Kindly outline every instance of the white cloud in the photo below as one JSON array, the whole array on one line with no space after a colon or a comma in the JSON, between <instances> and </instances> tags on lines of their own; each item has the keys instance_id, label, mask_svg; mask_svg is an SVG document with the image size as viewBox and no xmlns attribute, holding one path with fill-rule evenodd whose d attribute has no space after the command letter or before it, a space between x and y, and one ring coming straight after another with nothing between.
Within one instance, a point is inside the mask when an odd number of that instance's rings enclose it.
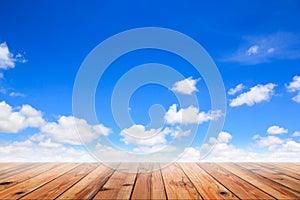
<instances>
[{"instance_id":1,"label":"white cloud","mask_svg":"<svg viewBox=\"0 0 300 200\"><path fill-rule=\"evenodd\" d=\"M205 160L212 161L223 161L221 162L230 161L243 160L246 156L247 152L245 150L237 148L233 145L229 143L231 141L232 137L231 133L226 132L222 132L218 135L217 139L212 137L207 144L205 144L200 148L205 149L205 148L209 149L213 147L213 148L209 155L205 159ZM180 160L181 161L200 161L198 160L202 157L201 154L201 150L194 147L188 147Z\"/></svg>"},{"instance_id":2,"label":"white cloud","mask_svg":"<svg viewBox=\"0 0 300 200\"><path fill-rule=\"evenodd\" d=\"M15 59L12 53L11 54L6 43L5 42L0 44L0 69L4 69L5 70L10 68L14 68L15 66Z\"/></svg>"},{"instance_id":3,"label":"white cloud","mask_svg":"<svg viewBox=\"0 0 300 200\"><path fill-rule=\"evenodd\" d=\"M236 107L245 104L249 106L253 106L255 103L259 103L263 101L268 101L274 94L274 89L276 86L275 84L271 83L264 85L259 84L251 88L250 87L250 91L240 94L237 98L231 100L230 105L232 107Z\"/></svg>"},{"instance_id":4,"label":"white cloud","mask_svg":"<svg viewBox=\"0 0 300 200\"><path fill-rule=\"evenodd\" d=\"M189 78L176 82L173 86L171 90L175 92L177 92L183 94L190 95L194 92L198 91L196 87L197 82L201 79L200 78L198 79L194 79L191 77L189 77Z\"/></svg>"},{"instance_id":5,"label":"white cloud","mask_svg":"<svg viewBox=\"0 0 300 200\"><path fill-rule=\"evenodd\" d=\"M286 84L286 88L287 88L289 92L293 92L300 91L300 76L294 76L293 79L294 80L287 85Z\"/></svg>"},{"instance_id":6,"label":"white cloud","mask_svg":"<svg viewBox=\"0 0 300 200\"><path fill-rule=\"evenodd\" d=\"M22 93L16 92L11 92L10 91L9 96L14 97L23 97L26 96Z\"/></svg>"},{"instance_id":7,"label":"white cloud","mask_svg":"<svg viewBox=\"0 0 300 200\"><path fill-rule=\"evenodd\" d=\"M258 53L259 47L258 45L254 45L250 47L247 51L247 55L250 56Z\"/></svg>"},{"instance_id":8,"label":"white cloud","mask_svg":"<svg viewBox=\"0 0 300 200\"><path fill-rule=\"evenodd\" d=\"M293 134L294 137L296 137L300 136L300 131L295 131Z\"/></svg>"},{"instance_id":9,"label":"white cloud","mask_svg":"<svg viewBox=\"0 0 300 200\"><path fill-rule=\"evenodd\" d=\"M280 139L279 137L273 136L262 137L256 134L253 138L255 143L255 148L243 147L245 148L239 148L231 144L232 135L227 132L221 132L217 138L211 138L208 143L203 145L201 148L211 148L215 143L215 145L210 153L203 161L224 162L288 162L299 162L300 160L299 153L300 155L300 144L290 139ZM200 147L188 147L182 155L181 161L198 161L202 157Z\"/></svg>"},{"instance_id":10,"label":"white cloud","mask_svg":"<svg viewBox=\"0 0 300 200\"><path fill-rule=\"evenodd\" d=\"M7 133L16 133L26 128L31 127L39 128L41 126L45 123L44 118L43 120L41 111L39 111L33 108L29 105L24 105L19 109L14 109L8 104L4 101L0 102L0 132Z\"/></svg>"},{"instance_id":11,"label":"white cloud","mask_svg":"<svg viewBox=\"0 0 300 200\"><path fill-rule=\"evenodd\" d=\"M288 129L284 129L283 127L275 126L271 126L267 129L267 133L270 134L281 134L289 132L288 131Z\"/></svg>"},{"instance_id":12,"label":"white cloud","mask_svg":"<svg viewBox=\"0 0 300 200\"><path fill-rule=\"evenodd\" d=\"M212 111L206 112L208 113L203 112L199 112L199 109L193 106L190 106L184 109L182 107L178 112L177 110L177 106L178 105L174 104L169 107L169 108L164 117L164 118L168 124L175 124L179 123L184 125L193 124L201 124L208 121L212 120L216 120L222 116L222 111L218 110Z\"/></svg>"},{"instance_id":13,"label":"white cloud","mask_svg":"<svg viewBox=\"0 0 300 200\"><path fill-rule=\"evenodd\" d=\"M66 143L76 145L81 145L81 140L86 143L88 143L95 139L97 139L100 135L107 136L111 131L110 129L101 124L97 125L91 125L87 123L85 119L79 119L72 116L63 116L59 118L58 123L54 122L49 122L43 126L41 128L41 132L52 137L56 142ZM80 137L79 135L78 133L80 133Z\"/></svg>"},{"instance_id":14,"label":"white cloud","mask_svg":"<svg viewBox=\"0 0 300 200\"><path fill-rule=\"evenodd\" d=\"M163 145L167 143L165 136L166 135L170 133L169 129L160 130L162 129L154 129L146 130L146 128L142 125L134 125L129 128L125 129L123 129L120 133L120 135L124 138L121 138L121 141L125 142L125 144L130 144L137 145L146 146Z\"/></svg>"},{"instance_id":15,"label":"white cloud","mask_svg":"<svg viewBox=\"0 0 300 200\"><path fill-rule=\"evenodd\" d=\"M121 131L120 134L123 137L119 140L121 141L128 145L133 145L137 146L133 149L134 152L145 153L153 153L159 151L165 151L163 152L174 150L174 147L170 147L168 144L167 136L170 136L174 139L179 139L179 138L188 136L191 134L191 130L182 130L179 126L173 127L166 127L162 129L153 129L146 130L146 127L142 125L134 125L130 127Z\"/></svg>"},{"instance_id":16,"label":"white cloud","mask_svg":"<svg viewBox=\"0 0 300 200\"><path fill-rule=\"evenodd\" d=\"M201 156L200 150L195 148L196 147L187 147L182 154L178 155L180 156L180 160L178 161L187 162L195 162L200 160Z\"/></svg>"},{"instance_id":17,"label":"white cloud","mask_svg":"<svg viewBox=\"0 0 300 200\"><path fill-rule=\"evenodd\" d=\"M237 62L244 65L251 65L270 62L277 59L286 59L284 60L299 59L300 57L300 39L299 35L294 34L286 32L280 32L268 35L254 36L247 36L243 37L244 41L237 50L234 54L230 55L222 61Z\"/></svg>"},{"instance_id":18,"label":"white cloud","mask_svg":"<svg viewBox=\"0 0 300 200\"><path fill-rule=\"evenodd\" d=\"M275 48L270 48L266 51L269 53L273 53L275 50Z\"/></svg>"},{"instance_id":19,"label":"white cloud","mask_svg":"<svg viewBox=\"0 0 300 200\"><path fill-rule=\"evenodd\" d=\"M235 88L231 88L228 92L229 95L234 95L239 92L243 90L244 88L245 90L245 86L242 84L238 84Z\"/></svg>"},{"instance_id":20,"label":"white cloud","mask_svg":"<svg viewBox=\"0 0 300 200\"><path fill-rule=\"evenodd\" d=\"M292 100L298 103L300 103L300 92L298 92L298 94L292 98Z\"/></svg>"},{"instance_id":21,"label":"white cloud","mask_svg":"<svg viewBox=\"0 0 300 200\"><path fill-rule=\"evenodd\" d=\"M268 147L270 151L271 150L273 149L278 145L280 145L284 143L284 141L278 137L274 136L260 137L261 136L257 137L256 142L257 147L261 148Z\"/></svg>"},{"instance_id":22,"label":"white cloud","mask_svg":"<svg viewBox=\"0 0 300 200\"><path fill-rule=\"evenodd\" d=\"M39 142L35 142L29 139L19 142L16 141L11 143L0 146L0 162L59 162L96 162L85 150L76 149L72 147L66 147L58 143L54 143L49 139Z\"/></svg>"},{"instance_id":23,"label":"white cloud","mask_svg":"<svg viewBox=\"0 0 300 200\"><path fill-rule=\"evenodd\" d=\"M294 76L293 79L294 80L287 85L286 86L286 87L289 93L290 92L298 92L298 94L292 98L292 100L298 103L300 103L300 76Z\"/></svg>"}]
</instances>

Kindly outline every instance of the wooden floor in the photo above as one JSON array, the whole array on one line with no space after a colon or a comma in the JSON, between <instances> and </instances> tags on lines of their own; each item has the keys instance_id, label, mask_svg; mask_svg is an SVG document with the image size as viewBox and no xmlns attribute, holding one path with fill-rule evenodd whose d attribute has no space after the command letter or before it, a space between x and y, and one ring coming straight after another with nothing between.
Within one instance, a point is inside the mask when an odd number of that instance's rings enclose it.
<instances>
[{"instance_id":1,"label":"wooden floor","mask_svg":"<svg viewBox=\"0 0 300 200\"><path fill-rule=\"evenodd\" d=\"M128 163L117 164L117 170L111 169L100 163L2 163L0 166L0 199L116 199L300 199L300 163L174 163L160 170L151 171L153 168L157 168L160 164L142 163L138 164ZM129 168L137 173L123 172Z\"/></svg>"}]
</instances>

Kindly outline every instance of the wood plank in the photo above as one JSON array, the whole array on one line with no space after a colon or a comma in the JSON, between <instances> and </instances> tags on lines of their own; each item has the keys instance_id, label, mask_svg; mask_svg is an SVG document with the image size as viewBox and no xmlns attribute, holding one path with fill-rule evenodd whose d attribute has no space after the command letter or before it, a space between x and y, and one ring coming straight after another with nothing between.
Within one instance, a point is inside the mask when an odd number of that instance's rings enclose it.
<instances>
[{"instance_id":1,"label":"wood plank","mask_svg":"<svg viewBox=\"0 0 300 200\"><path fill-rule=\"evenodd\" d=\"M205 171L201 168L195 163L179 163L179 164L185 173L199 192L201 196L205 199L238 199L234 194L221 184L218 182Z\"/></svg>"},{"instance_id":2,"label":"wood plank","mask_svg":"<svg viewBox=\"0 0 300 200\"><path fill-rule=\"evenodd\" d=\"M290 177L294 178L298 180L300 180L300 172L299 174L291 171L291 170L286 169L276 165L273 165L273 163L258 163L261 167L266 168L273 171L274 172L281 174L284 174Z\"/></svg>"},{"instance_id":3,"label":"wood plank","mask_svg":"<svg viewBox=\"0 0 300 200\"><path fill-rule=\"evenodd\" d=\"M281 185L263 177L259 175L254 173L254 172L247 169L243 168L236 164L230 163L222 164L222 167L225 168L240 177L249 182L253 185L269 194L278 199L299 199L300 195L293 191Z\"/></svg>"},{"instance_id":4,"label":"wood plank","mask_svg":"<svg viewBox=\"0 0 300 200\"><path fill-rule=\"evenodd\" d=\"M136 177L136 173L130 173L126 171L128 171L137 172L138 168L138 164L136 163L122 163L105 184L96 195L93 199L130 199L131 194L134 186Z\"/></svg>"},{"instance_id":5,"label":"wood plank","mask_svg":"<svg viewBox=\"0 0 300 200\"><path fill-rule=\"evenodd\" d=\"M168 199L202 199L202 198L192 183L189 179L184 173L180 167L175 164L170 164L169 166L165 167L161 170L162 172L163 179Z\"/></svg>"},{"instance_id":6,"label":"wood plank","mask_svg":"<svg viewBox=\"0 0 300 200\"><path fill-rule=\"evenodd\" d=\"M1 191L8 188L13 186L24 181L36 176L44 172L53 168L59 164L57 163L45 163L43 164L35 165L34 164L32 168L28 168L24 171L17 171L17 173L0 180L3 183L11 183L9 184L0 184L0 191Z\"/></svg>"},{"instance_id":7,"label":"wood plank","mask_svg":"<svg viewBox=\"0 0 300 200\"><path fill-rule=\"evenodd\" d=\"M260 165L256 163L239 163L239 165L256 173L260 175L273 181L283 185L294 190L298 192L300 192L300 181L298 180L281 173L278 173L267 168L264 168Z\"/></svg>"},{"instance_id":8,"label":"wood plank","mask_svg":"<svg viewBox=\"0 0 300 200\"><path fill-rule=\"evenodd\" d=\"M133 190L132 197L130 198L135 199L151 199L151 186L152 188L151 178L152 174L151 171L153 167L153 164L151 163L140 163L135 185L134 189Z\"/></svg>"},{"instance_id":9,"label":"wood plank","mask_svg":"<svg viewBox=\"0 0 300 200\"><path fill-rule=\"evenodd\" d=\"M54 179L70 170L75 167L79 165L78 164L70 163L63 163L58 165L57 165L53 168L45 172L25 181L14 186L6 189L0 192L0 199L17 199L29 193Z\"/></svg>"},{"instance_id":10,"label":"wood plank","mask_svg":"<svg viewBox=\"0 0 300 200\"><path fill-rule=\"evenodd\" d=\"M14 162L12 163L0 163L0 173L3 171L9 170L13 168L18 167L18 166L26 164L27 163L22 163Z\"/></svg>"},{"instance_id":11,"label":"wood plank","mask_svg":"<svg viewBox=\"0 0 300 200\"><path fill-rule=\"evenodd\" d=\"M231 172L221 167L222 164L219 165L211 163L200 163L199 166L216 179L227 188L228 188L237 196L242 199L272 199L272 197L259 189L255 187L246 181L237 176Z\"/></svg>"},{"instance_id":12,"label":"wood plank","mask_svg":"<svg viewBox=\"0 0 300 200\"><path fill-rule=\"evenodd\" d=\"M2 180L6 178L10 176L13 176L19 173L21 173L29 169L31 169L40 165L42 165L42 163L23 163L25 164L18 165L9 169L4 170L0 172L0 180ZM2 183L4 181L1 181L1 182Z\"/></svg>"},{"instance_id":13,"label":"wood plank","mask_svg":"<svg viewBox=\"0 0 300 200\"><path fill-rule=\"evenodd\" d=\"M298 170L298 167L294 165L293 165L290 163L272 163L272 165L288 170L298 175L300 175L300 167Z\"/></svg>"},{"instance_id":14,"label":"wood plank","mask_svg":"<svg viewBox=\"0 0 300 200\"><path fill-rule=\"evenodd\" d=\"M98 164L92 163L85 163L87 164L82 164L61 176L57 178L45 185L32 192L27 195L23 196L21 199L53 199L57 197L66 190L68 189L76 183L85 176L91 171L96 168Z\"/></svg>"},{"instance_id":15,"label":"wood plank","mask_svg":"<svg viewBox=\"0 0 300 200\"><path fill-rule=\"evenodd\" d=\"M154 171L152 171L151 180L151 198L154 199L159 200L163 200L167 198L165 188L163 181L163 180L160 168L158 163L155 163L153 167Z\"/></svg>"},{"instance_id":16,"label":"wood plank","mask_svg":"<svg viewBox=\"0 0 300 200\"><path fill-rule=\"evenodd\" d=\"M100 189L105 183L115 170L104 165L100 165L94 170L85 177L78 182L73 186L62 194L56 199L92 199L97 193Z\"/></svg>"}]
</instances>

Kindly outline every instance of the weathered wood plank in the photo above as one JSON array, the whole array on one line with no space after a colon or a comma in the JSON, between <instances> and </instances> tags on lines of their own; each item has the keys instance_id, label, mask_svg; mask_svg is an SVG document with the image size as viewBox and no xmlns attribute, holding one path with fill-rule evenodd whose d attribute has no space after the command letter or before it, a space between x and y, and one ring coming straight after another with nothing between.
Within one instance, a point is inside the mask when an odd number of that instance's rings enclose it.
<instances>
[{"instance_id":1,"label":"weathered wood plank","mask_svg":"<svg viewBox=\"0 0 300 200\"><path fill-rule=\"evenodd\" d=\"M161 170L167 195L168 199L203 199L200 195L197 190L189 179L184 173L180 167L175 164L170 164L170 165L162 169Z\"/></svg>"},{"instance_id":2,"label":"weathered wood plank","mask_svg":"<svg viewBox=\"0 0 300 200\"><path fill-rule=\"evenodd\" d=\"M19 173L21 173L29 169L31 169L40 165L42 165L42 163L23 163L25 164L18 165L9 169L4 170L0 171L0 180L2 180L10 176L13 176Z\"/></svg>"},{"instance_id":3,"label":"weathered wood plank","mask_svg":"<svg viewBox=\"0 0 300 200\"><path fill-rule=\"evenodd\" d=\"M18 171L17 173L7 177L3 179L1 179L1 183L10 183L8 184L0 184L0 191L13 186L24 181L36 176L44 172L53 168L59 164L56 163L43 163L45 164L33 165L35 167L29 168L27 168L27 170L20 172Z\"/></svg>"},{"instance_id":4,"label":"weathered wood plank","mask_svg":"<svg viewBox=\"0 0 300 200\"><path fill-rule=\"evenodd\" d=\"M136 163L122 163L105 184L96 195L93 199L129 199L131 195L134 185L136 177L136 172L137 172L138 168L138 164ZM128 173L129 170L135 173Z\"/></svg>"},{"instance_id":5,"label":"weathered wood plank","mask_svg":"<svg viewBox=\"0 0 300 200\"><path fill-rule=\"evenodd\" d=\"M151 198L154 199L159 200L163 200L167 198L166 195L165 187L164 185L162 176L161 171L159 168L159 164L157 163L155 163L153 167L153 169L156 169L152 172L151 179Z\"/></svg>"},{"instance_id":6,"label":"weathered wood plank","mask_svg":"<svg viewBox=\"0 0 300 200\"><path fill-rule=\"evenodd\" d=\"M151 171L153 167L153 163L140 163L135 185L134 189L133 190L132 197L130 198L135 199L151 199L151 190L152 184L151 179L152 175Z\"/></svg>"},{"instance_id":7,"label":"weathered wood plank","mask_svg":"<svg viewBox=\"0 0 300 200\"><path fill-rule=\"evenodd\" d=\"M290 171L295 174L299 176L300 176L300 166L299 168L296 166L290 163L273 163L271 164L277 167L279 167L286 170Z\"/></svg>"},{"instance_id":8,"label":"weathered wood plank","mask_svg":"<svg viewBox=\"0 0 300 200\"><path fill-rule=\"evenodd\" d=\"M300 174L298 174L294 172L292 172L292 171L285 168L283 168L279 166L274 165L271 163L258 163L261 167L271 170L274 172L281 174L284 174L290 177L294 178L298 180L300 180Z\"/></svg>"},{"instance_id":9,"label":"weathered wood plank","mask_svg":"<svg viewBox=\"0 0 300 200\"><path fill-rule=\"evenodd\" d=\"M57 197L66 190L68 189L85 176L91 171L97 167L97 164L93 163L89 163L85 164L82 164L68 172L57 178L45 185L32 192L27 195L22 197L21 199L53 199Z\"/></svg>"},{"instance_id":10,"label":"weathered wood plank","mask_svg":"<svg viewBox=\"0 0 300 200\"><path fill-rule=\"evenodd\" d=\"M256 173L260 175L273 181L283 185L294 190L298 192L300 192L300 181L285 174L279 173L275 171L271 170L256 163L239 163L239 165Z\"/></svg>"},{"instance_id":11,"label":"weathered wood plank","mask_svg":"<svg viewBox=\"0 0 300 200\"><path fill-rule=\"evenodd\" d=\"M218 182L205 171L201 168L195 163L179 163L179 164L185 173L199 192L201 196L205 199L238 199L235 195L221 184Z\"/></svg>"},{"instance_id":12,"label":"weathered wood plank","mask_svg":"<svg viewBox=\"0 0 300 200\"><path fill-rule=\"evenodd\" d=\"M0 163L0 172L6 171L7 170L11 170L11 169L19 166L22 165L27 164L25 163L20 163L17 162L13 163Z\"/></svg>"},{"instance_id":13,"label":"weathered wood plank","mask_svg":"<svg viewBox=\"0 0 300 200\"><path fill-rule=\"evenodd\" d=\"M43 173L38 175L18 184L4 190L0 192L0 199L17 199L29 193L56 178L70 170L78 165L79 164L69 163L63 163L59 165L58 165L51 169L46 171Z\"/></svg>"},{"instance_id":14,"label":"weathered wood plank","mask_svg":"<svg viewBox=\"0 0 300 200\"><path fill-rule=\"evenodd\" d=\"M259 175L254 173L254 172L244 168L236 164L230 163L225 163L227 164L222 164L222 167L225 168L240 177L249 182L253 185L267 193L278 199L299 199L300 197L297 193L283 186L263 177Z\"/></svg>"},{"instance_id":15,"label":"weathered wood plank","mask_svg":"<svg viewBox=\"0 0 300 200\"><path fill-rule=\"evenodd\" d=\"M62 195L57 198L60 199L92 199L97 193L100 189L105 183L115 170L104 165L100 165L94 170L85 177L78 182L73 186L62 194Z\"/></svg>"},{"instance_id":16,"label":"weathered wood plank","mask_svg":"<svg viewBox=\"0 0 300 200\"><path fill-rule=\"evenodd\" d=\"M237 176L231 172L221 167L222 164L216 165L218 164L208 163L201 163L198 165L216 179L227 188L231 188L229 189L237 196L242 199L271 199L273 198L261 190L255 187L248 182Z\"/></svg>"}]
</instances>

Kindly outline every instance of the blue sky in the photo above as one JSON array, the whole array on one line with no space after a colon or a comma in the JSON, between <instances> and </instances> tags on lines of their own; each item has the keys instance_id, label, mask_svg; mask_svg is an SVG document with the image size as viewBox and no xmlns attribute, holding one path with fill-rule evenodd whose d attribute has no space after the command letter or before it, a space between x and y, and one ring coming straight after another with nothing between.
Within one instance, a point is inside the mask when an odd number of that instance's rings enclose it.
<instances>
[{"instance_id":1,"label":"blue sky","mask_svg":"<svg viewBox=\"0 0 300 200\"><path fill-rule=\"evenodd\" d=\"M78 140L74 126L75 121L81 134L86 135L83 142L88 143L94 140L90 151L97 155L104 151L116 159L123 156L123 151L133 153L152 153L166 146L168 154L173 151L183 156L182 160L197 160L201 155L201 150L215 145L214 150L205 160L224 161L248 160L265 161L266 156L270 161L299 161L300 145L300 127L299 122L300 100L300 42L299 1L231 1L225 2L213 1L209 2L191 1L108 1L73 2L37 1L1 1L0 58L0 161L52 161L71 160L88 161L93 160ZM87 55L101 42L114 35L127 30L141 27L159 27L171 29L182 33L192 38L204 47L215 63L223 80L226 94L226 113L211 109L210 95L202 75L197 72L189 62L169 52L152 49L137 50L121 56L110 65L98 85L95 100L95 106L99 123L95 124L72 115L72 94L77 72ZM112 91L121 77L136 66L148 63L160 63L177 70L184 77L180 80L157 71L157 76L165 77L169 87L152 84L145 85L134 92L129 101L128 110L135 124L120 128L113 117L110 107ZM206 132L210 123L225 116L225 122L221 133L202 144ZM157 107L152 110L156 119L165 122L165 126L160 130L158 125L148 126L151 120L148 113L150 107L159 103L164 112ZM192 104L172 109L178 103L177 96L187 99L197 96L199 108ZM146 135L157 133L154 138L144 141L140 141L130 137L127 133ZM122 151L105 150L104 137ZM191 146L187 145L194 137L189 131L198 126L194 141ZM183 112L182 121L175 119ZM170 144L175 139L180 145ZM136 78L146 79L145 75ZM186 153L181 154L184 149Z\"/></svg>"}]
</instances>

